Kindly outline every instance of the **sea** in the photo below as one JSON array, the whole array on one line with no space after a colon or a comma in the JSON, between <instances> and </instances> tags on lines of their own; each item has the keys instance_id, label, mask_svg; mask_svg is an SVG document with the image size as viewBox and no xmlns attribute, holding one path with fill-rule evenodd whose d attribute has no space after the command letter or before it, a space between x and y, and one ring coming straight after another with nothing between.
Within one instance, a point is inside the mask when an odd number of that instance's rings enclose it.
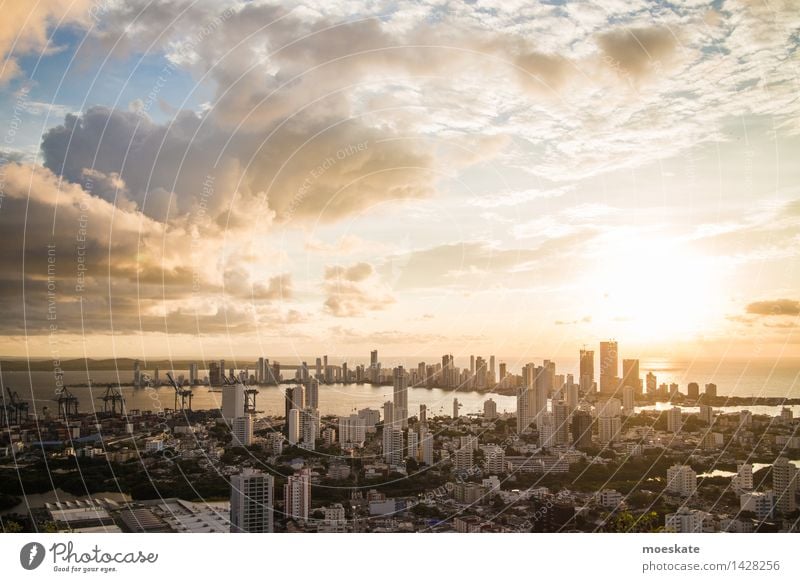
<instances>
[{"instance_id":1,"label":"sea","mask_svg":"<svg viewBox=\"0 0 800 582\"><path fill-rule=\"evenodd\" d=\"M746 360L704 361L644 360L639 364L642 377L651 371L656 375L658 383L677 383L685 394L688 382L698 382L702 388L706 383L716 383L719 396L800 398L800 359L784 359L778 361ZM128 409L161 410L175 407L174 389L167 384L152 389L132 388L133 370L64 371L61 380L78 399L78 407L81 412L101 411L104 403L100 400L109 385L122 384L121 390ZM452 415L454 398L458 398L460 414L482 413L484 402L490 398L496 402L498 413L515 412L516 397L475 391L416 388L409 388L409 411L417 411L420 404L426 404L430 415ZM387 400L392 400L392 387L387 385L355 384L320 385L319 408L323 415L344 415L365 408L379 409ZM30 409L43 414L45 407L52 411L57 409L56 399L59 386L54 373L45 371L3 371L0 375L0 386L3 398L7 398L7 387L17 393L20 399L29 402ZM257 410L264 415L284 415L284 386L259 386L256 404ZM193 390L192 408L196 410L220 408L222 392L212 390L205 386L195 386ZM775 414L776 408L767 406L719 407L733 411L746 408L757 414ZM567 366L558 366L557 373L576 373ZM177 369L172 373L188 378L188 370ZM660 403L643 409L658 409L669 404ZM794 406L795 415L800 414L800 407ZM207 370L200 370L200 377L207 375ZM144 372L152 374L152 370L142 368ZM293 374L293 370L286 370L284 374ZM162 382L166 379L161 369Z\"/></svg>"}]
</instances>

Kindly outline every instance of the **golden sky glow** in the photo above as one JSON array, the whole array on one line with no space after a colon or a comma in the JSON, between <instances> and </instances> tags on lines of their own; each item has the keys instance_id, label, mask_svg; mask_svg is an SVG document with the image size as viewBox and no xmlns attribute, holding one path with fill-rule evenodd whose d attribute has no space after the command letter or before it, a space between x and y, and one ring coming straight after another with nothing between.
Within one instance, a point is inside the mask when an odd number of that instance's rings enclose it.
<instances>
[{"instance_id":1,"label":"golden sky glow","mask_svg":"<svg viewBox=\"0 0 800 582\"><path fill-rule=\"evenodd\" d=\"M442 353L495 353L513 356L574 354L580 345L614 336L633 353L797 356L800 309L800 102L797 98L799 10L789 1L766 4L740 1L700 2L678 7L653 3L594 2L587 6L501 2L442 6L401 2L377 8L365 2L325 3L325 7L215 2L110 5L99 15L88 4L57 2L0 23L0 133L2 273L0 356L81 356L365 355L372 346L397 355L434 357Z\"/></svg>"}]
</instances>

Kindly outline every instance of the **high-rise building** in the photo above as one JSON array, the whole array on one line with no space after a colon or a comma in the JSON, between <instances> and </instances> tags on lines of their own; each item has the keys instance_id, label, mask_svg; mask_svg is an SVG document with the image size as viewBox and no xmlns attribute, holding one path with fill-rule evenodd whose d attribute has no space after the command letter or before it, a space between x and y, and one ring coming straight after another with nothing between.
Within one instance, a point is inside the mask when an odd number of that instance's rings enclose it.
<instances>
[{"instance_id":1,"label":"high-rise building","mask_svg":"<svg viewBox=\"0 0 800 582\"><path fill-rule=\"evenodd\" d=\"M713 423L714 416L713 413L713 407L709 405L701 404L699 408L699 418L703 421L710 425Z\"/></svg>"},{"instance_id":2,"label":"high-rise building","mask_svg":"<svg viewBox=\"0 0 800 582\"><path fill-rule=\"evenodd\" d=\"M590 448L592 445L592 417L590 413L583 411L577 411L573 414L572 421L572 442L574 447L580 449Z\"/></svg>"},{"instance_id":3,"label":"high-rise building","mask_svg":"<svg viewBox=\"0 0 800 582\"><path fill-rule=\"evenodd\" d=\"M634 413L635 405L635 399L636 389L631 386L624 386L622 390L622 407L624 415L631 415Z\"/></svg>"},{"instance_id":4,"label":"high-rise building","mask_svg":"<svg viewBox=\"0 0 800 582\"><path fill-rule=\"evenodd\" d=\"M253 435L253 417L249 414L232 419L231 424L232 443L236 446L246 447L252 445Z\"/></svg>"},{"instance_id":5,"label":"high-rise building","mask_svg":"<svg viewBox=\"0 0 800 582\"><path fill-rule=\"evenodd\" d=\"M553 416L553 413L545 411L538 416L537 423L537 428L539 436L539 446L542 448L548 449L558 444L557 439L556 428Z\"/></svg>"},{"instance_id":6,"label":"high-rise building","mask_svg":"<svg viewBox=\"0 0 800 582\"><path fill-rule=\"evenodd\" d=\"M517 405L517 432L521 434L530 428L535 419L534 390L524 385L518 388L516 401Z\"/></svg>"},{"instance_id":7,"label":"high-rise building","mask_svg":"<svg viewBox=\"0 0 800 582\"><path fill-rule=\"evenodd\" d=\"M273 520L274 494L274 478L270 475L261 472L251 468L245 468L241 473L231 476L230 515L231 524L230 529L232 533L270 533L274 531Z\"/></svg>"},{"instance_id":8,"label":"high-rise building","mask_svg":"<svg viewBox=\"0 0 800 582\"><path fill-rule=\"evenodd\" d=\"M619 385L618 370L618 345L616 341L606 341L600 343L600 394L613 395L617 390Z\"/></svg>"},{"instance_id":9,"label":"high-rise building","mask_svg":"<svg viewBox=\"0 0 800 582\"><path fill-rule=\"evenodd\" d=\"M393 426L394 421L394 409L393 402L388 401L383 404L383 424L384 428Z\"/></svg>"},{"instance_id":10,"label":"high-rise building","mask_svg":"<svg viewBox=\"0 0 800 582\"><path fill-rule=\"evenodd\" d=\"M681 429L682 425L682 408L675 406L666 412L667 416L667 428L668 432L679 433Z\"/></svg>"},{"instance_id":11,"label":"high-rise building","mask_svg":"<svg viewBox=\"0 0 800 582\"><path fill-rule=\"evenodd\" d=\"M383 451L384 461L390 465L400 465L403 461L404 457L403 444L403 430L394 426L388 426L384 425L383 432Z\"/></svg>"},{"instance_id":12,"label":"high-rise building","mask_svg":"<svg viewBox=\"0 0 800 582\"><path fill-rule=\"evenodd\" d=\"M399 366L393 369L393 422L404 429L408 427L408 378L403 366Z\"/></svg>"},{"instance_id":13,"label":"high-rise building","mask_svg":"<svg viewBox=\"0 0 800 582\"><path fill-rule=\"evenodd\" d=\"M407 430L407 447L406 458L412 458L416 460L419 455L419 440L418 433L411 429Z\"/></svg>"},{"instance_id":14,"label":"high-rise building","mask_svg":"<svg viewBox=\"0 0 800 582\"><path fill-rule=\"evenodd\" d=\"M753 489L753 466L749 463L737 463L737 473L733 480L732 486L735 490L744 491L749 491Z\"/></svg>"},{"instance_id":15,"label":"high-rise building","mask_svg":"<svg viewBox=\"0 0 800 582\"><path fill-rule=\"evenodd\" d=\"M621 417L614 415L616 416L600 416L597 421L598 423L598 432L599 442L602 444L606 444L617 441L619 438L621 430Z\"/></svg>"},{"instance_id":16,"label":"high-rise building","mask_svg":"<svg viewBox=\"0 0 800 582\"><path fill-rule=\"evenodd\" d=\"M470 447L464 447L456 450L453 455L454 470L458 471L468 471L474 467L474 450Z\"/></svg>"},{"instance_id":17,"label":"high-rise building","mask_svg":"<svg viewBox=\"0 0 800 582\"><path fill-rule=\"evenodd\" d=\"M420 429L420 456L423 463L429 466L433 466L433 436L428 432L426 428L422 427Z\"/></svg>"},{"instance_id":18,"label":"high-rise building","mask_svg":"<svg viewBox=\"0 0 800 582\"><path fill-rule=\"evenodd\" d=\"M340 417L339 422L339 440L343 448L354 447L362 447L366 439L366 426L365 419L358 414L352 414L348 417Z\"/></svg>"},{"instance_id":19,"label":"high-rise building","mask_svg":"<svg viewBox=\"0 0 800 582\"><path fill-rule=\"evenodd\" d=\"M139 360L135 360L133 366L133 386L136 388L140 388L142 385L142 377L141 366Z\"/></svg>"},{"instance_id":20,"label":"high-rise building","mask_svg":"<svg viewBox=\"0 0 800 582\"><path fill-rule=\"evenodd\" d=\"M441 386L446 387L456 387L457 381L456 383L454 361L452 354L447 354L442 357Z\"/></svg>"},{"instance_id":21,"label":"high-rise building","mask_svg":"<svg viewBox=\"0 0 800 582\"><path fill-rule=\"evenodd\" d=\"M570 443L569 434L569 422L570 410L567 404L563 402L554 403L552 407L553 411L553 421L556 434L555 439L555 444L560 445L566 445Z\"/></svg>"},{"instance_id":22,"label":"high-rise building","mask_svg":"<svg viewBox=\"0 0 800 582\"><path fill-rule=\"evenodd\" d=\"M301 413L300 409L293 408L288 411L286 422L286 433L289 444L296 445L302 440L302 429L300 413Z\"/></svg>"},{"instance_id":23,"label":"high-rise building","mask_svg":"<svg viewBox=\"0 0 800 582\"><path fill-rule=\"evenodd\" d=\"M208 371L209 375L209 385L214 386L218 386L222 385L222 372L219 367L218 363L214 362L210 362Z\"/></svg>"},{"instance_id":24,"label":"high-rise building","mask_svg":"<svg viewBox=\"0 0 800 582\"><path fill-rule=\"evenodd\" d=\"M380 421L380 411L369 408L365 408L358 411L358 415L363 421L367 432L375 432L375 427Z\"/></svg>"},{"instance_id":25,"label":"high-rise building","mask_svg":"<svg viewBox=\"0 0 800 582\"><path fill-rule=\"evenodd\" d=\"M717 397L717 388L716 384L712 383L707 383L705 386L705 396L706 400Z\"/></svg>"},{"instance_id":26,"label":"high-rise building","mask_svg":"<svg viewBox=\"0 0 800 582\"><path fill-rule=\"evenodd\" d=\"M690 466L677 464L670 467L667 472L667 492L675 494L684 497L688 497L694 495L697 487L697 474Z\"/></svg>"},{"instance_id":27,"label":"high-rise building","mask_svg":"<svg viewBox=\"0 0 800 582\"><path fill-rule=\"evenodd\" d=\"M224 385L222 389L222 415L223 419L229 422L238 417L246 416L245 407L246 403L245 386L239 382Z\"/></svg>"},{"instance_id":28,"label":"high-rise building","mask_svg":"<svg viewBox=\"0 0 800 582\"><path fill-rule=\"evenodd\" d=\"M319 408L319 381L315 378L309 378L305 384L305 407L311 408L315 410Z\"/></svg>"},{"instance_id":29,"label":"high-rise building","mask_svg":"<svg viewBox=\"0 0 800 582\"><path fill-rule=\"evenodd\" d=\"M461 406L457 398L454 398L453 403L453 411L452 418L456 420L459 416L459 410Z\"/></svg>"},{"instance_id":30,"label":"high-rise building","mask_svg":"<svg viewBox=\"0 0 800 582\"><path fill-rule=\"evenodd\" d=\"M687 397L695 400L699 398L699 384L696 382L690 382L687 386Z\"/></svg>"},{"instance_id":31,"label":"high-rise building","mask_svg":"<svg viewBox=\"0 0 800 582\"><path fill-rule=\"evenodd\" d=\"M370 378L370 382L374 384L379 382L380 378L380 364L378 360L378 351L373 349L370 353L370 369L369 374Z\"/></svg>"},{"instance_id":32,"label":"high-rise building","mask_svg":"<svg viewBox=\"0 0 800 582\"><path fill-rule=\"evenodd\" d=\"M633 388L638 395L641 391L641 383L639 361L638 359L623 359L622 363L623 365L623 374L621 384L622 388L629 386Z\"/></svg>"},{"instance_id":33,"label":"high-rise building","mask_svg":"<svg viewBox=\"0 0 800 582\"><path fill-rule=\"evenodd\" d=\"M652 372L648 372L646 376L646 392L648 396L654 396L657 391L657 378Z\"/></svg>"},{"instance_id":34,"label":"high-rise building","mask_svg":"<svg viewBox=\"0 0 800 582\"><path fill-rule=\"evenodd\" d=\"M506 379L507 375L507 366L505 362L501 362L499 365L499 374L498 381L504 385L505 386Z\"/></svg>"},{"instance_id":35,"label":"high-rise building","mask_svg":"<svg viewBox=\"0 0 800 582\"><path fill-rule=\"evenodd\" d=\"M496 402L490 398L484 402L484 418L488 420L494 420L497 416L497 407Z\"/></svg>"},{"instance_id":36,"label":"high-rise building","mask_svg":"<svg viewBox=\"0 0 800 582\"><path fill-rule=\"evenodd\" d=\"M488 375L487 362L481 357L477 357L475 365L475 387L479 390L485 390L488 385Z\"/></svg>"},{"instance_id":37,"label":"high-rise building","mask_svg":"<svg viewBox=\"0 0 800 582\"><path fill-rule=\"evenodd\" d=\"M496 359L494 355L491 355L489 361L489 384L492 386L496 384Z\"/></svg>"},{"instance_id":38,"label":"high-rise building","mask_svg":"<svg viewBox=\"0 0 800 582\"><path fill-rule=\"evenodd\" d=\"M199 369L197 363L189 363L189 382L191 386L199 384Z\"/></svg>"},{"instance_id":39,"label":"high-rise building","mask_svg":"<svg viewBox=\"0 0 800 582\"><path fill-rule=\"evenodd\" d=\"M775 509L782 514L786 515L795 511L797 507L796 504L795 496L798 485L798 468L790 462L788 458L780 456L774 463L772 467L773 489L775 497Z\"/></svg>"},{"instance_id":40,"label":"high-rise building","mask_svg":"<svg viewBox=\"0 0 800 582\"><path fill-rule=\"evenodd\" d=\"M713 520L713 514L697 509L690 509L686 507L681 507L677 512L665 515L665 532L674 533L703 533L706 529L706 524L710 524Z\"/></svg>"},{"instance_id":41,"label":"high-rise building","mask_svg":"<svg viewBox=\"0 0 800 582\"><path fill-rule=\"evenodd\" d=\"M304 521L308 520L309 511L311 503L311 488L310 473L309 469L305 468L288 477L287 482L284 486L284 508L287 518L297 520Z\"/></svg>"},{"instance_id":42,"label":"high-rise building","mask_svg":"<svg viewBox=\"0 0 800 582\"><path fill-rule=\"evenodd\" d=\"M537 420L543 413L547 411L547 403L553 384L552 370L547 366L535 367L533 384L534 388L534 404L535 408L534 413Z\"/></svg>"},{"instance_id":43,"label":"high-rise building","mask_svg":"<svg viewBox=\"0 0 800 582\"><path fill-rule=\"evenodd\" d=\"M311 450L315 450L316 439L319 434L319 427L320 423L319 414L316 409L306 408L300 411L300 435L303 449Z\"/></svg>"},{"instance_id":44,"label":"high-rise building","mask_svg":"<svg viewBox=\"0 0 800 582\"><path fill-rule=\"evenodd\" d=\"M428 386L427 369L425 362L419 362L417 369L417 381L416 386Z\"/></svg>"},{"instance_id":45,"label":"high-rise building","mask_svg":"<svg viewBox=\"0 0 800 582\"><path fill-rule=\"evenodd\" d=\"M592 350L580 349L579 374L579 384L582 390L586 393L590 392L595 379L594 370L594 351Z\"/></svg>"},{"instance_id":46,"label":"high-rise building","mask_svg":"<svg viewBox=\"0 0 800 582\"><path fill-rule=\"evenodd\" d=\"M567 381L565 386L566 396L566 400L570 413L571 413L577 409L579 404L579 386L575 384L571 374L567 376Z\"/></svg>"},{"instance_id":47,"label":"high-rise building","mask_svg":"<svg viewBox=\"0 0 800 582\"><path fill-rule=\"evenodd\" d=\"M427 406L424 404L420 404L419 417L419 422L422 424L427 424Z\"/></svg>"},{"instance_id":48,"label":"high-rise building","mask_svg":"<svg viewBox=\"0 0 800 582\"><path fill-rule=\"evenodd\" d=\"M305 395L305 387L297 385L286 389L285 394L285 411L287 438L288 436L290 412L292 409L301 410L306 408Z\"/></svg>"}]
</instances>

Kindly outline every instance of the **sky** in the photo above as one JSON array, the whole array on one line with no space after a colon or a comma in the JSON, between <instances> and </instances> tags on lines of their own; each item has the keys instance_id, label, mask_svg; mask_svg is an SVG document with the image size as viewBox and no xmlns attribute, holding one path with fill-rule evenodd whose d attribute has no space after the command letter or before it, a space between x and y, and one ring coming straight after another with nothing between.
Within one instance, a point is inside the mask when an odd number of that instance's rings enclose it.
<instances>
[{"instance_id":1,"label":"sky","mask_svg":"<svg viewBox=\"0 0 800 582\"><path fill-rule=\"evenodd\" d=\"M283 3L231 1L0 0L0 355L20 357L145 357L366 356L373 347L390 356L435 358L444 353L551 357L576 355L579 347L615 337L622 357L758 357L776 360L800 356L800 86L800 11L794 1L580 2L368 2Z\"/></svg>"}]
</instances>

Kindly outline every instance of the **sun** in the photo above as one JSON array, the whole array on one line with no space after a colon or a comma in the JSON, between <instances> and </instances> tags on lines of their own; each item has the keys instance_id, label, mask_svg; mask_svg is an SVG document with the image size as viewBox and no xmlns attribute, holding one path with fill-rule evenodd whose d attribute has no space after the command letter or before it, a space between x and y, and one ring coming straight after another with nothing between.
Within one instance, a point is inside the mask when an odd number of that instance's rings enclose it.
<instances>
[{"instance_id":1,"label":"sun","mask_svg":"<svg viewBox=\"0 0 800 582\"><path fill-rule=\"evenodd\" d=\"M598 255L597 265L590 282L596 292L592 319L604 327L602 332L635 341L661 341L693 339L711 328L718 313L724 274L719 262L710 257L693 251L685 241L660 238L630 240L607 246L606 251Z\"/></svg>"}]
</instances>

